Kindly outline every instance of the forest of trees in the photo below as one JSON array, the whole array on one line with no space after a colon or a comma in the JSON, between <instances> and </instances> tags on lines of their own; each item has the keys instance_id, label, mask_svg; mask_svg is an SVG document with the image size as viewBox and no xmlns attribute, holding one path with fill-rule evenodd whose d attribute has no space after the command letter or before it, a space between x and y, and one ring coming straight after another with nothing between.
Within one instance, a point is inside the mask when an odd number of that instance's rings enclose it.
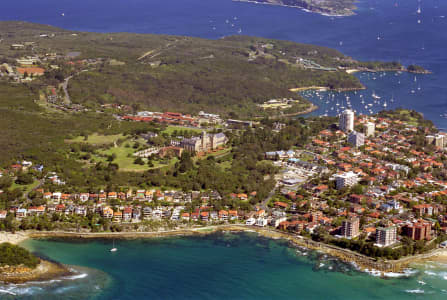
<instances>
[{"instance_id":1,"label":"forest of trees","mask_svg":"<svg viewBox=\"0 0 447 300\"><path fill-rule=\"evenodd\" d=\"M40 263L40 259L22 247L8 243L2 243L0 246L0 266L6 266L4 265L15 266L22 265L26 266L30 268L34 268Z\"/></svg>"}]
</instances>

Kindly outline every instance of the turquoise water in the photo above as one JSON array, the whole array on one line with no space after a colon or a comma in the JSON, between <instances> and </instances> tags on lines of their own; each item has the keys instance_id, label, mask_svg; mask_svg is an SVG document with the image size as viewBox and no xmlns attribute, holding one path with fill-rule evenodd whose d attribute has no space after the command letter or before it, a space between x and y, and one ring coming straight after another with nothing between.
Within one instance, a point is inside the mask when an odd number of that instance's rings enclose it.
<instances>
[{"instance_id":1,"label":"turquoise water","mask_svg":"<svg viewBox=\"0 0 447 300\"><path fill-rule=\"evenodd\" d=\"M381 279L367 274L357 272L350 266L330 258L323 254L290 247L286 242L259 237L253 233L236 234L228 233L220 233L202 237L181 237L158 239L115 241L118 251L114 253L109 252L113 242L109 240L82 241L54 240L31 240L24 243L26 247L63 263L85 267L79 271L83 278L64 280L58 282L1 287L0 299L118 299L299 299L354 299L358 300L375 299L446 299L447 272L434 265L422 266L408 278ZM4 292L17 293L16 298Z\"/></svg>"}]
</instances>

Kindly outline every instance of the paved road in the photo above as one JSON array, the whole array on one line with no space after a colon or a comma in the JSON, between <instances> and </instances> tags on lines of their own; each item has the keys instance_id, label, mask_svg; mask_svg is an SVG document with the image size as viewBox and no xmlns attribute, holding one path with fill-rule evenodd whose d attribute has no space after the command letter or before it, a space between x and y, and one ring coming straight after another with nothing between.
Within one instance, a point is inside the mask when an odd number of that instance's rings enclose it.
<instances>
[{"instance_id":1,"label":"paved road","mask_svg":"<svg viewBox=\"0 0 447 300\"><path fill-rule=\"evenodd\" d=\"M62 84L63 89L65 96L64 103L68 105L72 104L71 103L71 100L67 89L69 80L75 75L70 75L72 76L67 77Z\"/></svg>"},{"instance_id":2,"label":"paved road","mask_svg":"<svg viewBox=\"0 0 447 300\"><path fill-rule=\"evenodd\" d=\"M261 202L260 206L262 210L268 211L269 207L268 209L267 205L271 199L275 194L275 193L277 186L276 184L275 186L265 199Z\"/></svg>"},{"instance_id":3,"label":"paved road","mask_svg":"<svg viewBox=\"0 0 447 300\"><path fill-rule=\"evenodd\" d=\"M85 70L81 70L81 71L66 78L65 79L63 83L62 82L62 86L65 96L64 103L67 105L71 105L72 102L70 96L68 92L68 84L70 79L79 74L83 72L90 71L86 69Z\"/></svg>"}]
</instances>

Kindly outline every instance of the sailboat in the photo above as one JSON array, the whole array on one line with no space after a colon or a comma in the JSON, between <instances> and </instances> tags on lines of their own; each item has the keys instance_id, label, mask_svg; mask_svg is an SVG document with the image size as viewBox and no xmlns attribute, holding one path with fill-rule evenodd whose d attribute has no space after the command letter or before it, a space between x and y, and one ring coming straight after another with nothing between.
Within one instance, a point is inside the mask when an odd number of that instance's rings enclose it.
<instances>
[{"instance_id":1,"label":"sailboat","mask_svg":"<svg viewBox=\"0 0 447 300\"><path fill-rule=\"evenodd\" d=\"M386 100L383 104L383 107L386 108L387 106Z\"/></svg>"},{"instance_id":2,"label":"sailboat","mask_svg":"<svg viewBox=\"0 0 447 300\"><path fill-rule=\"evenodd\" d=\"M372 94L372 98L376 99L380 99L382 97L378 96L374 91Z\"/></svg>"},{"instance_id":3,"label":"sailboat","mask_svg":"<svg viewBox=\"0 0 447 300\"><path fill-rule=\"evenodd\" d=\"M421 8L419 4L417 11L418 14L421 14Z\"/></svg>"},{"instance_id":4,"label":"sailboat","mask_svg":"<svg viewBox=\"0 0 447 300\"><path fill-rule=\"evenodd\" d=\"M114 239L113 242L113 246L110 250L110 252L115 252L119 250L115 247Z\"/></svg>"}]
</instances>

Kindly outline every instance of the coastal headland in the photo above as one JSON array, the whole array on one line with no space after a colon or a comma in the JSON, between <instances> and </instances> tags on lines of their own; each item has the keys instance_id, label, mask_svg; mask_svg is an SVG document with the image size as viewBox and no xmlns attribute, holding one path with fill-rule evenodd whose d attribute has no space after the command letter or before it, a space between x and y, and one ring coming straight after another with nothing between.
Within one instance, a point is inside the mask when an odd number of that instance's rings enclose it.
<instances>
[{"instance_id":1,"label":"coastal headland","mask_svg":"<svg viewBox=\"0 0 447 300\"><path fill-rule=\"evenodd\" d=\"M55 262L51 262L46 260L41 259L40 264L36 268L32 269L27 267L21 266L16 266L14 267L10 266L0 267L0 282L11 283L17 284L18 283L24 283L32 281L44 281L71 275L74 273L70 269L63 265Z\"/></svg>"},{"instance_id":2,"label":"coastal headland","mask_svg":"<svg viewBox=\"0 0 447 300\"><path fill-rule=\"evenodd\" d=\"M355 15L354 11L356 7L353 0L331 0L333 1L323 0L312 1L306 0L232 0L238 2L245 2L258 4L275 5L296 8L302 9L310 12L317 13L322 15L331 16L348 16Z\"/></svg>"}]
</instances>

